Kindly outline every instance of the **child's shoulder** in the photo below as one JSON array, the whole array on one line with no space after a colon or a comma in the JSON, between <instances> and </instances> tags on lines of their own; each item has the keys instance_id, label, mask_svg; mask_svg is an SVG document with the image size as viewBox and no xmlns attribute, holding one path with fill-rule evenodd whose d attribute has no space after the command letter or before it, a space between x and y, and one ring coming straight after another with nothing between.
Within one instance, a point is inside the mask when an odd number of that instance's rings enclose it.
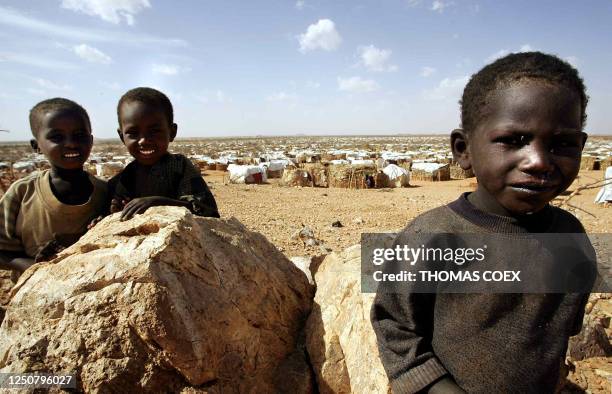
<instances>
[{"instance_id":1,"label":"child's shoulder","mask_svg":"<svg viewBox=\"0 0 612 394\"><path fill-rule=\"evenodd\" d=\"M174 172L182 174L196 167L191 160L183 154L173 153L168 153L165 158L165 165Z\"/></svg>"},{"instance_id":2,"label":"child's shoulder","mask_svg":"<svg viewBox=\"0 0 612 394\"><path fill-rule=\"evenodd\" d=\"M553 213L550 228L548 232L553 233L582 233L586 232L580 220L571 213L561 208L554 206L550 206L551 212Z\"/></svg>"},{"instance_id":3,"label":"child's shoulder","mask_svg":"<svg viewBox=\"0 0 612 394\"><path fill-rule=\"evenodd\" d=\"M416 217L405 227L403 231L415 233L438 233L455 232L460 231L465 226L466 222L451 209L448 205L444 205L425 212Z\"/></svg>"},{"instance_id":4,"label":"child's shoulder","mask_svg":"<svg viewBox=\"0 0 612 394\"><path fill-rule=\"evenodd\" d=\"M35 171L22 178L16 180L11 184L6 193L6 195L18 195L22 196L29 191L34 191L38 180L39 179L47 174L49 170L44 170L42 171Z\"/></svg>"}]
</instances>

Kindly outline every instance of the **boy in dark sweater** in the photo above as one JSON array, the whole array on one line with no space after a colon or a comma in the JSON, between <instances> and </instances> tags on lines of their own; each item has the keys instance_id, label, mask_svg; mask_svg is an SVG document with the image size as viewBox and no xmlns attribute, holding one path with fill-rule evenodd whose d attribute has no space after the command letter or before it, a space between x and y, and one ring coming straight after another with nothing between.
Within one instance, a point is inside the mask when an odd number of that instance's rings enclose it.
<instances>
[{"instance_id":1,"label":"boy in dark sweater","mask_svg":"<svg viewBox=\"0 0 612 394\"><path fill-rule=\"evenodd\" d=\"M111 199L110 213L122 211L121 220L127 220L153 206L181 206L187 208L196 215L212 217L219 217L216 202L199 171L186 156L178 154L172 154L168 152L169 143L173 141L177 133L177 124L173 122L173 109L170 101L165 94L152 88L140 87L126 92L119 101L117 111L119 126L118 133L121 140L135 160L129 164L124 170L109 181L109 188Z\"/></svg>"},{"instance_id":2,"label":"boy in dark sweater","mask_svg":"<svg viewBox=\"0 0 612 394\"><path fill-rule=\"evenodd\" d=\"M419 233L504 233L508 238L528 233L585 233L577 218L564 210L550 206L549 202L569 187L578 174L582 149L587 137L583 131L587 98L583 82L574 68L557 57L536 52L509 55L485 67L473 76L465 88L461 102L462 128L452 131L451 144L454 156L463 169L473 169L478 181L477 191L463 194L458 200L417 217L397 238ZM433 393L532 393L555 392L569 337L580 331L587 294L421 294L389 291L393 286L381 283L372 310L372 324L377 336L381 359L389 377L394 393L428 392ZM547 256L543 253L524 257L535 264Z\"/></svg>"}]
</instances>

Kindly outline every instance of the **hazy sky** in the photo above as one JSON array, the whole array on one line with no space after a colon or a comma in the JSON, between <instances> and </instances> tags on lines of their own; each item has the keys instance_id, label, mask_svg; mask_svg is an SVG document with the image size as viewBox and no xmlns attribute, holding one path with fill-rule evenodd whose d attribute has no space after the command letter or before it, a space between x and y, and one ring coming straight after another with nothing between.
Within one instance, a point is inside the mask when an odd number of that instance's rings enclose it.
<instances>
[{"instance_id":1,"label":"hazy sky","mask_svg":"<svg viewBox=\"0 0 612 394\"><path fill-rule=\"evenodd\" d=\"M116 102L123 92L137 86L152 86L166 92L174 103L180 137L273 134L428 133L445 132L459 125L458 98L469 76L495 57L511 52L534 49L554 53L576 65L586 81L590 98L587 132L612 134L612 0L575 1L393 0L282 0L257 1L165 0L2 0L0 4L0 128L11 132L0 132L0 140L29 140L28 111L37 101L60 95L78 101L89 111L96 137L107 138L116 136Z\"/></svg>"}]
</instances>

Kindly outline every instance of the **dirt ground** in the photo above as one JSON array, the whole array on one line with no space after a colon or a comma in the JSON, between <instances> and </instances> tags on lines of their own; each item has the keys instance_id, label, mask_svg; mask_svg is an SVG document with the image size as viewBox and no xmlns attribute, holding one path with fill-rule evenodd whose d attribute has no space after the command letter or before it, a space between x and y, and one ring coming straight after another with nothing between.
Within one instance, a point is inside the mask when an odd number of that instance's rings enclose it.
<instances>
[{"instance_id":1,"label":"dirt ground","mask_svg":"<svg viewBox=\"0 0 612 394\"><path fill-rule=\"evenodd\" d=\"M292 239L292 235L304 225L310 227L327 248L338 251L360 242L360 234L366 232L391 232L399 230L421 213L454 200L463 192L475 190L475 178L441 182L411 181L412 187L395 189L368 189L354 190L333 188L285 187L280 186L277 179L271 179L269 184L255 185L228 184L223 172L207 171L204 176L216 199L222 217L236 217L251 230L262 233L289 257L321 254L320 247L304 247L300 239ZM603 207L593 202L599 189L583 190L569 202L585 211L573 210L588 232L610 232L612 224L612 207ZM568 191L572 191L581 186L603 179L603 171L582 171ZM332 227L334 221L340 221L343 227Z\"/></svg>"}]
</instances>

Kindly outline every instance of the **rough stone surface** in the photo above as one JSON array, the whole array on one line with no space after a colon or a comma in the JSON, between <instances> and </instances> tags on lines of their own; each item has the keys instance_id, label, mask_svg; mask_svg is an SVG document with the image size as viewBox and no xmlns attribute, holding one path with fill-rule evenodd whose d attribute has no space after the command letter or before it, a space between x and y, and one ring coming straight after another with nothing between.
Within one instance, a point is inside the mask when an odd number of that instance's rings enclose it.
<instances>
[{"instance_id":1,"label":"rough stone surface","mask_svg":"<svg viewBox=\"0 0 612 394\"><path fill-rule=\"evenodd\" d=\"M570 339L566 360L568 374L562 393L582 393L586 391L595 394L609 394L612 389L612 357L610 340L612 333L610 326L610 319L612 315L612 293L595 293L590 295L588 303L586 307L582 330L578 335Z\"/></svg>"},{"instance_id":2,"label":"rough stone surface","mask_svg":"<svg viewBox=\"0 0 612 394\"><path fill-rule=\"evenodd\" d=\"M571 338L568 345L567 357L575 361L582 360L593 357L608 357L612 356L612 345L610 342L610 319L612 316L612 294L608 293L594 293L589 296L589 300L586 306L581 333Z\"/></svg>"},{"instance_id":3,"label":"rough stone surface","mask_svg":"<svg viewBox=\"0 0 612 394\"><path fill-rule=\"evenodd\" d=\"M4 311L9 301L10 297L10 292L16 281L17 275L13 272L9 270L0 270L0 323L4 317Z\"/></svg>"},{"instance_id":4,"label":"rough stone surface","mask_svg":"<svg viewBox=\"0 0 612 394\"><path fill-rule=\"evenodd\" d=\"M318 388L321 393L386 393L391 392L388 379L379 358L375 334L370 322L370 310L375 294L362 293L360 283L360 245L355 245L338 254L334 253L325 258L315 273L315 281L317 288L315 299L306 327L306 343L311 362L316 374Z\"/></svg>"},{"instance_id":5,"label":"rough stone surface","mask_svg":"<svg viewBox=\"0 0 612 394\"><path fill-rule=\"evenodd\" d=\"M155 207L129 221L119 223L118 214L106 218L74 245L61 253L55 260L32 267L22 275L13 290L13 296L0 329L0 372L50 371L76 371L83 390L90 392L241 392L272 392L277 371L283 370L283 363L295 350L299 335L311 305L312 290L304 274L260 234L249 231L235 219L224 220L195 217L182 207Z\"/></svg>"}]
</instances>

